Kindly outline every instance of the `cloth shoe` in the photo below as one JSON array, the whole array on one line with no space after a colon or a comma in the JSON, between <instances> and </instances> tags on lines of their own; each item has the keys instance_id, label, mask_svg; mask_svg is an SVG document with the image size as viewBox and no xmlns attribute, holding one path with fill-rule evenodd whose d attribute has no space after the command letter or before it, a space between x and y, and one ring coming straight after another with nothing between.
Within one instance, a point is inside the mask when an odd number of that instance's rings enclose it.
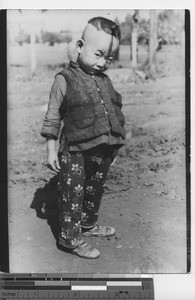
<instances>
[{"instance_id":1,"label":"cloth shoe","mask_svg":"<svg viewBox=\"0 0 195 300\"><path fill-rule=\"evenodd\" d=\"M75 254L80 257L90 259L94 259L98 257L99 257L100 253L97 249L89 245L89 244L82 240L77 247L76 247L71 251L74 255Z\"/></svg>"},{"instance_id":2,"label":"cloth shoe","mask_svg":"<svg viewBox=\"0 0 195 300\"><path fill-rule=\"evenodd\" d=\"M83 236L88 237L96 236L99 237L108 237L113 236L116 232L115 228L107 226L97 225L96 226L89 230L82 233Z\"/></svg>"}]
</instances>

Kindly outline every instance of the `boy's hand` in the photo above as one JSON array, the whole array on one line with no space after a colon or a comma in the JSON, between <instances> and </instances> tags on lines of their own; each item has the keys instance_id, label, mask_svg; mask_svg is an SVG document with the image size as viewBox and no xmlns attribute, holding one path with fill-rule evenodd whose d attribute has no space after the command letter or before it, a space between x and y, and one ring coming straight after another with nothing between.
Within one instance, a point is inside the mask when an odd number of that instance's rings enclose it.
<instances>
[{"instance_id":1,"label":"boy's hand","mask_svg":"<svg viewBox=\"0 0 195 300\"><path fill-rule=\"evenodd\" d=\"M60 168L58 157L58 156L55 149L55 140L50 138L48 139L47 140L47 149L48 153L47 162L47 167L52 170L58 172L59 172Z\"/></svg>"},{"instance_id":2,"label":"boy's hand","mask_svg":"<svg viewBox=\"0 0 195 300\"><path fill-rule=\"evenodd\" d=\"M47 167L52 170L58 172L59 172L60 168L58 157L56 152L54 151L48 153L47 163Z\"/></svg>"}]
</instances>

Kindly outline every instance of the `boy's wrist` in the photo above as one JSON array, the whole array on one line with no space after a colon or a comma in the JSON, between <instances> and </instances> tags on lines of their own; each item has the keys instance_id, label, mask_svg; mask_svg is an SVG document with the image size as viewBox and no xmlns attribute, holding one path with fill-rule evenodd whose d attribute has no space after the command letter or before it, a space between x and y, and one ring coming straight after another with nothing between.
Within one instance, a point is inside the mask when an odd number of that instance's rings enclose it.
<instances>
[{"instance_id":1,"label":"boy's wrist","mask_svg":"<svg viewBox=\"0 0 195 300\"><path fill-rule=\"evenodd\" d=\"M56 152L55 148L56 140L52 139L53 138L48 138L46 141L48 153L52 153Z\"/></svg>"}]
</instances>

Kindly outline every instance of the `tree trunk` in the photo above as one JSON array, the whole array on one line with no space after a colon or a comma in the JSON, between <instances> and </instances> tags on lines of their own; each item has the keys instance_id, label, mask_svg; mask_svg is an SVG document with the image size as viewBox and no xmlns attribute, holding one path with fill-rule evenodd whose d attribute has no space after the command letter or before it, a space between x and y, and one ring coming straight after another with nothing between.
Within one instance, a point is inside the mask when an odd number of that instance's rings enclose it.
<instances>
[{"instance_id":1,"label":"tree trunk","mask_svg":"<svg viewBox=\"0 0 195 300\"><path fill-rule=\"evenodd\" d=\"M154 9L150 10L150 23L149 48L149 61L150 75L151 77L155 77L156 75L156 58L157 40L157 22L156 11L157 10Z\"/></svg>"},{"instance_id":2,"label":"tree trunk","mask_svg":"<svg viewBox=\"0 0 195 300\"><path fill-rule=\"evenodd\" d=\"M133 17L133 27L131 39L131 51L132 65L133 69L136 69L137 67L137 52L138 54L137 47L137 38L138 26L139 10L136 9L134 14Z\"/></svg>"},{"instance_id":3,"label":"tree trunk","mask_svg":"<svg viewBox=\"0 0 195 300\"><path fill-rule=\"evenodd\" d=\"M33 76L35 75L36 65L36 57L35 42L35 32L33 28L33 24L32 24L30 36L30 40L31 54L31 58L30 56L31 62L30 61L31 67L31 75Z\"/></svg>"},{"instance_id":4,"label":"tree trunk","mask_svg":"<svg viewBox=\"0 0 195 300\"><path fill-rule=\"evenodd\" d=\"M133 29L132 36L131 40L132 38L132 64L133 68L136 68L137 66L137 30L135 29Z\"/></svg>"}]
</instances>

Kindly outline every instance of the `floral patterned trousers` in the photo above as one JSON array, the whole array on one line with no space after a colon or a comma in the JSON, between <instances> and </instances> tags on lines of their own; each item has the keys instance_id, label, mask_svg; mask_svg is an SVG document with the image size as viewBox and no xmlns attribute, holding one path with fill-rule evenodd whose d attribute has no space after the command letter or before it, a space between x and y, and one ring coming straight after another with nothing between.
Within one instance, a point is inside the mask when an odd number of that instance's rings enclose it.
<instances>
[{"instance_id":1,"label":"floral patterned trousers","mask_svg":"<svg viewBox=\"0 0 195 300\"><path fill-rule=\"evenodd\" d=\"M98 218L98 212L102 196L104 189L103 185L104 185L109 168L113 159L113 154L116 149L115 147L102 144L89 150L78 152L69 152L66 148L60 156L59 154L59 159L61 168L59 173L58 186L58 197L59 219L60 227L59 244L69 249L74 249L82 238L82 228L91 228L95 226Z\"/></svg>"}]
</instances>

